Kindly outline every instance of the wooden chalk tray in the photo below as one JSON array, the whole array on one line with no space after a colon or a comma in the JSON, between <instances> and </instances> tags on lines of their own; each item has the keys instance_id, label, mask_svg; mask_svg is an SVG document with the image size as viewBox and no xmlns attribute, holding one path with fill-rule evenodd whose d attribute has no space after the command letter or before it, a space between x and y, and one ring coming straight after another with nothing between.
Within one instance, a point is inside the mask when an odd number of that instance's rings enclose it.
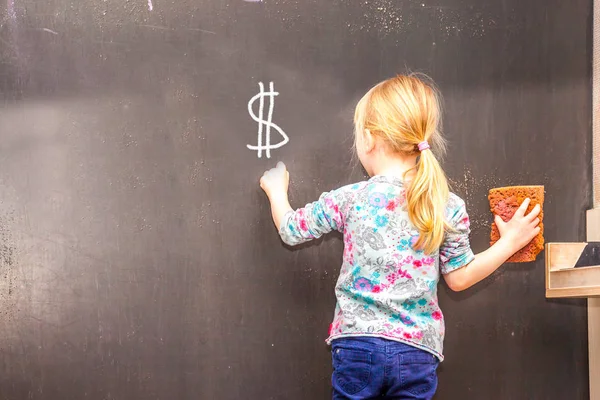
<instances>
[{"instance_id":1,"label":"wooden chalk tray","mask_svg":"<svg viewBox=\"0 0 600 400\"><path fill-rule=\"evenodd\" d=\"M600 242L588 243L547 243L545 254L546 280L546 298L587 297L600 297Z\"/></svg>"}]
</instances>

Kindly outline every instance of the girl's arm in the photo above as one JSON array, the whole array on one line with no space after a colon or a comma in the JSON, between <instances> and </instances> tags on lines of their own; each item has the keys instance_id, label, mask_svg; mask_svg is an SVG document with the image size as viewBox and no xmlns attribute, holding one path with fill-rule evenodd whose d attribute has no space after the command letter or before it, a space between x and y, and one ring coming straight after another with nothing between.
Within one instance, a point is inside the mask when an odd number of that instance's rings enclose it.
<instances>
[{"instance_id":1,"label":"girl's arm","mask_svg":"<svg viewBox=\"0 0 600 400\"><path fill-rule=\"evenodd\" d=\"M273 221L277 229L280 229L283 218L288 212L293 211L288 199L289 173L282 162L279 162L276 167L265 172L260 181L260 186L265 192L269 199L271 207Z\"/></svg>"},{"instance_id":2,"label":"girl's arm","mask_svg":"<svg viewBox=\"0 0 600 400\"><path fill-rule=\"evenodd\" d=\"M474 259L468 264L445 275L444 276L446 282L451 289L455 291L461 291L467 289L490 275L515 253L529 243L540 231L538 214L539 216L541 210L538 204L529 214L525 214L531 200L526 199L519 208L512 219L508 222L504 222L499 216L495 216L495 221L499 229L501 237L496 243L487 250L476 255Z\"/></svg>"},{"instance_id":3,"label":"girl's arm","mask_svg":"<svg viewBox=\"0 0 600 400\"><path fill-rule=\"evenodd\" d=\"M287 244L293 246L318 238L333 230L342 231L344 224L344 218L341 210L345 204L346 192L344 188L322 194L319 199L295 211L290 206L287 193L289 182L289 175L284 164L280 162L277 167L265 172L260 182L261 186L267 195L271 205L273 221L283 241Z\"/></svg>"}]
</instances>

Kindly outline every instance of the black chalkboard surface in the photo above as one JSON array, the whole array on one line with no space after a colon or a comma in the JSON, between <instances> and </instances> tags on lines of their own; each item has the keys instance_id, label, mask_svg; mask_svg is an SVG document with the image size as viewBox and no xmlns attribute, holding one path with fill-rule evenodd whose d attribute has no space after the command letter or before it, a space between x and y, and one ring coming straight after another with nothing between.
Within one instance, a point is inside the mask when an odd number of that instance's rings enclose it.
<instances>
[{"instance_id":1,"label":"black chalkboard surface","mask_svg":"<svg viewBox=\"0 0 600 400\"><path fill-rule=\"evenodd\" d=\"M0 5L0 387L0 400L203 399L329 399L331 362L325 340L334 305L333 288L341 261L342 242L337 235L293 251L282 245L271 222L266 198L258 186L259 175L278 160L285 161L292 176L291 197L295 207L315 199L321 192L365 178L352 153L352 110L358 98L374 83L408 69L427 73L438 83L445 98L445 132L451 146L445 165L455 191L465 199L473 221L472 244L477 251L487 248L490 218L486 196L489 187L539 183L546 186L546 241L584 241L584 212L590 205L591 161L591 1L532 0L347 1L87 0L8 0ZM454 293L440 285L440 301L447 320L446 361L441 365L438 399L587 399L588 393L585 301L544 299L544 272L542 256L536 263L506 266L467 293ZM256 150L260 120L270 121L273 125L263 125L261 146L267 145L267 127L272 145L290 140L276 149ZM254 120L247 107L263 83L264 93L277 92L253 103Z\"/></svg>"}]
</instances>

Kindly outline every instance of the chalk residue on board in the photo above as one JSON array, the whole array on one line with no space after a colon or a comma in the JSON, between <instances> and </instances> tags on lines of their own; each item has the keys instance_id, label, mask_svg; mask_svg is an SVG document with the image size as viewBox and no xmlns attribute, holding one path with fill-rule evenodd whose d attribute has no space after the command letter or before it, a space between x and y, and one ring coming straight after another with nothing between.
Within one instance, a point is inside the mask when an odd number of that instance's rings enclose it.
<instances>
[{"instance_id":1,"label":"chalk residue on board","mask_svg":"<svg viewBox=\"0 0 600 400\"><path fill-rule=\"evenodd\" d=\"M0 317L5 322L12 320L16 309L16 299L14 295L15 287L15 281L18 275L17 254L15 243L10 227L14 222L14 217L11 214L0 216Z\"/></svg>"},{"instance_id":2,"label":"chalk residue on board","mask_svg":"<svg viewBox=\"0 0 600 400\"><path fill-rule=\"evenodd\" d=\"M359 3L363 6L363 15L359 23L349 23L348 27L351 32L361 31L376 32L384 36L411 31L420 28L427 28L434 40L466 35L472 37L483 36L487 30L496 26L496 18L485 11L483 4L481 9L432 5L419 1L369 0L363 0Z\"/></svg>"},{"instance_id":3,"label":"chalk residue on board","mask_svg":"<svg viewBox=\"0 0 600 400\"><path fill-rule=\"evenodd\" d=\"M403 12L403 7L392 0L363 0L362 5L364 10L362 17L358 23L348 23L348 28L352 33L359 32L370 32L375 31L385 35L392 33L397 33L409 30L414 24L412 13Z\"/></svg>"},{"instance_id":4,"label":"chalk residue on board","mask_svg":"<svg viewBox=\"0 0 600 400\"><path fill-rule=\"evenodd\" d=\"M487 196L489 188L498 186L497 179L489 176L479 176L475 177L469 168L465 168L460 178L450 179L451 190L461 197L465 201L471 224L471 229L475 230L488 227L491 223L492 217L489 211Z\"/></svg>"},{"instance_id":5,"label":"chalk residue on board","mask_svg":"<svg viewBox=\"0 0 600 400\"><path fill-rule=\"evenodd\" d=\"M14 0L7 0L7 12L8 16L11 20L16 21L17 15L16 17L15 4Z\"/></svg>"},{"instance_id":6,"label":"chalk residue on board","mask_svg":"<svg viewBox=\"0 0 600 400\"><path fill-rule=\"evenodd\" d=\"M50 33L54 35L58 35L58 32L52 30L48 28L42 28L42 31Z\"/></svg>"}]
</instances>

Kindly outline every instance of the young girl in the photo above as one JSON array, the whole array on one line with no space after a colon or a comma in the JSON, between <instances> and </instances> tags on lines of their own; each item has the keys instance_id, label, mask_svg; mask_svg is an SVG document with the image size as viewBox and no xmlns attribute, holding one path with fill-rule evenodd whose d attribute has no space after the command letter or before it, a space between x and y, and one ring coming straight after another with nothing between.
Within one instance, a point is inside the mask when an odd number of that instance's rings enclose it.
<instances>
[{"instance_id":1,"label":"young girl","mask_svg":"<svg viewBox=\"0 0 600 400\"><path fill-rule=\"evenodd\" d=\"M359 159L371 179L323 194L317 201L293 212L287 198L289 175L283 163L265 173L260 182L271 203L273 220L284 243L293 246L319 237L335 229L344 235L343 265L335 289L337 303L327 342L332 345L333 369L333 399L431 399L437 388L436 368L443 359L444 319L438 303L437 287L441 272L449 287L456 291L465 290L494 272L512 255L533 239L539 232L539 205L526 215L529 200L525 200L511 221L505 223L498 215L495 220L500 230L501 239L489 249L474 256L469 241L469 221L464 202L449 191L446 177L435 155L444 152L444 141L439 131L440 105L436 89L415 75L395 77L377 84L358 103L355 113L355 146Z\"/></svg>"}]
</instances>

